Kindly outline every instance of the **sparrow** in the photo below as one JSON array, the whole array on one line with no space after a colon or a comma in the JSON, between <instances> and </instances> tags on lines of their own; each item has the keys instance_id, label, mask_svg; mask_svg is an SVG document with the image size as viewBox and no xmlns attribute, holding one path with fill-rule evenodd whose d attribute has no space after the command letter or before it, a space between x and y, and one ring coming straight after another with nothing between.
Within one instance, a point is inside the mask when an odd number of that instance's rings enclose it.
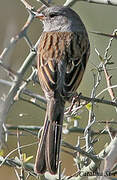
<instances>
[{"instance_id":1,"label":"sparrow","mask_svg":"<svg viewBox=\"0 0 117 180\"><path fill-rule=\"evenodd\" d=\"M75 93L82 79L90 53L90 44L87 32L85 27L81 19L78 14L69 7L59 6L52 6L44 9L37 17L42 21L43 25L43 31L40 40L37 53L37 63L38 75L41 86L47 100L47 108L42 132L38 147L34 168L36 173L43 174L48 170L51 174L56 174L57 172L59 161L61 140L62 128L63 123L65 102L70 100L71 96Z\"/></svg>"}]
</instances>

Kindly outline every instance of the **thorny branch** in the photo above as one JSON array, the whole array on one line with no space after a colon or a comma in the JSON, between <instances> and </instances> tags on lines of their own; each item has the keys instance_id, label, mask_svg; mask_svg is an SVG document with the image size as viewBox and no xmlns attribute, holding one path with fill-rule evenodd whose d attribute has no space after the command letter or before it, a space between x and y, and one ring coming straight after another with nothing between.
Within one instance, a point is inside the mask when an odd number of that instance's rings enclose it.
<instances>
[{"instance_id":1,"label":"thorny branch","mask_svg":"<svg viewBox=\"0 0 117 180\"><path fill-rule=\"evenodd\" d=\"M109 50L112 45L112 42L115 37L116 39L117 30L116 28L112 34L112 36L104 33L93 32L93 33L106 36L111 37L109 41L108 45L105 51L104 57L101 57L101 56L97 50L96 51L96 52L101 60L102 58L104 62L103 61L100 65L104 71L106 81L107 85L107 89L111 98L111 99L113 102L117 102L114 91L112 87L112 83L111 81L112 77L113 76L109 75L108 69L107 71L107 67L112 57L113 56L108 56L108 54ZM115 108L116 110L117 112L117 108Z\"/></svg>"},{"instance_id":2,"label":"thorny branch","mask_svg":"<svg viewBox=\"0 0 117 180\"><path fill-rule=\"evenodd\" d=\"M83 151L80 149L69 144L64 142L64 146L67 148L74 149L72 150L79 151L88 155L89 156L91 156L92 160L89 165L85 167L80 171L76 172L73 177L68 176L66 177L65 175L63 179L65 180L69 179L73 180L77 180L84 179L84 175L86 175L86 173L95 172L96 169L100 167L101 160L102 162L104 158L108 154L111 149L113 145L117 143L117 137L115 137L111 143L103 150L98 154L95 156L85 153L85 151ZM5 163L3 164L13 167L20 167L22 166L22 162L15 158L16 159L12 159L8 158L10 156L8 156L5 158L4 158L0 156L0 162L1 164ZM36 174L34 172L34 164L30 163L26 162L28 163L24 163L24 167L26 171L27 170L30 174L31 175L36 177ZM57 179L57 176L59 175L51 175L47 173L45 173L45 177L47 177L47 179L51 179L53 178ZM18 148L13 151L12 152L12 153L16 151ZM24 147L26 146L22 146L22 148Z\"/></svg>"},{"instance_id":3,"label":"thorny branch","mask_svg":"<svg viewBox=\"0 0 117 180\"><path fill-rule=\"evenodd\" d=\"M110 39L110 40L108 45L105 51L104 57L105 63L103 65L104 72L107 84L108 89L109 87L108 91L111 98L113 102L117 102L113 88L109 88L112 86L111 78L112 78L111 74L110 76L106 67L107 66L109 61L110 61L110 58L108 58L108 52L112 44L112 42L114 38L115 35L116 37L117 29L115 29L112 35L114 36ZM117 107L116 110L117 112Z\"/></svg>"},{"instance_id":4,"label":"thorny branch","mask_svg":"<svg viewBox=\"0 0 117 180\"><path fill-rule=\"evenodd\" d=\"M38 45L39 41L39 39L33 48L30 42L27 38L27 32L28 28L33 20L35 15L34 10L34 8L29 5L25 0L20 1L24 4L29 13L29 16L27 21L21 30L18 35L17 35L13 38L11 38L10 42L7 48L4 49L0 56L0 62L1 66L5 68L8 72L9 70L9 68L5 66L3 61L7 54L7 56L8 56L10 49L14 47L18 40L22 38L25 38L30 46L31 50L29 54L20 68L17 72L18 73L13 74L14 76L13 82L9 92L4 102L3 100L1 103L2 110L0 114L0 127L2 127L5 122L6 117L11 107L11 106L14 102L14 98L22 82L23 77L25 73L32 63L33 60L36 55L36 49ZM2 146L2 141L1 136L2 138L2 129L0 129L0 143ZM10 70L10 72L15 72L12 70Z\"/></svg>"},{"instance_id":5,"label":"thorny branch","mask_svg":"<svg viewBox=\"0 0 117 180\"><path fill-rule=\"evenodd\" d=\"M10 109L16 100L22 100L37 106L45 111L45 107L42 106L34 101L31 101L24 98L21 96L24 94L30 97L34 98L40 102L46 104L46 101L44 97L37 94L26 88L28 84L31 80L35 82L36 68L32 68L32 72L25 82L23 79L24 75L29 67L31 66L33 60L36 55L36 50L39 43L39 39L33 47L33 45L29 38L27 34L28 29L34 18L41 8L36 11L34 7L30 6L25 0L19 0L23 3L29 14L28 18L26 22L19 33L10 40L8 47L4 49L0 56L0 66L10 73L13 77L12 82L7 81L1 79L0 82L7 85L11 87L9 92L6 98L0 102L2 106L1 105L0 122L0 128L4 125L4 129L8 128L13 130L13 129L17 130L18 129L24 131L35 131L40 130L41 127L21 126L12 126L6 125L5 128L5 123L6 117ZM112 143L105 149L97 155L93 154L94 153L94 149L93 145L96 141L96 139L92 139L94 135L97 135L96 138L100 135L109 133L107 131L103 130L97 132L92 130L93 123L96 123L96 117L94 111L95 103L102 103L110 105L117 107L117 103L113 88L117 87L116 85L112 87L111 78L108 72L107 66L111 58L110 55L108 58L108 52L112 43L113 39L117 39L117 29L111 34L93 32L93 33L106 36L111 38L107 47L103 58L100 55L98 51L96 51L100 59L105 60L100 63L97 69L97 76L95 73L93 74L94 78L94 85L91 93L91 97L86 97L82 95L79 96L79 100L85 100L76 106L76 104L71 108L70 115L65 112L66 119L76 114L80 108L85 107L88 103L92 104L89 110L89 116L88 123L85 129L78 127L74 126L73 128L68 128L68 133L75 132L84 133L85 141L85 147L81 148L79 142L79 145L75 147L69 144L64 142L63 146L73 150L81 154L87 158L80 158L84 164L81 169L81 172L79 176L79 171L75 173L78 177L73 176L73 180L79 179L83 179L83 175L87 172L94 171L100 167L100 163L104 157L108 154ZM26 59L17 72L12 69L4 64L5 57L9 55L9 52L16 44L23 37L30 49L30 52ZM104 72L107 84L107 88L106 89L109 93L112 101L108 101L103 99L97 99L98 96L105 91L102 92L96 95L96 91L101 81L101 73ZM22 167L21 157L19 162L17 159L9 159L9 155L10 155L17 150L19 150L19 155L21 156L22 152L20 149L24 147L20 145L19 139L18 141L18 148L17 148L11 152L4 158L0 156L1 166L4 162L4 164L9 165L15 167ZM73 5L76 1L82 1L91 3L104 4L116 6L117 2L116 0L104 0L106 1L100 0L67 0L64 6L69 5L69 6ZM31 175L36 176L33 169L33 164L25 163L24 168L29 171ZM45 0L36 0L41 2L45 6L49 7L49 3L51 2L50 0L48 4ZM25 179L24 174L24 169L22 169L21 172L22 179ZM59 171L59 178L62 178L61 171ZM2 129L0 129L0 137L2 137ZM72 177L64 177L64 179L72 179ZM1 145L2 143L2 139L0 139ZM88 165L87 167L85 166L86 162ZM18 174L15 168L16 173L18 177ZM116 136L115 139L116 142ZM18 137L19 138L19 134Z\"/></svg>"}]
</instances>

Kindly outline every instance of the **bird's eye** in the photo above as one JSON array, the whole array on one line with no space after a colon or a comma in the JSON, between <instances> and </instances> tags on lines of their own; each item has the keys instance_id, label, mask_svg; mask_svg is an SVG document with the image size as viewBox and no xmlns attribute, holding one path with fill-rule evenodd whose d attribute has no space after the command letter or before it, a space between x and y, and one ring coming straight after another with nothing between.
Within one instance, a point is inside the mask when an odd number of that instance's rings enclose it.
<instances>
[{"instance_id":1,"label":"bird's eye","mask_svg":"<svg viewBox=\"0 0 117 180\"><path fill-rule=\"evenodd\" d=\"M53 18L54 17L59 15L56 13L50 13L49 16L51 18Z\"/></svg>"}]
</instances>

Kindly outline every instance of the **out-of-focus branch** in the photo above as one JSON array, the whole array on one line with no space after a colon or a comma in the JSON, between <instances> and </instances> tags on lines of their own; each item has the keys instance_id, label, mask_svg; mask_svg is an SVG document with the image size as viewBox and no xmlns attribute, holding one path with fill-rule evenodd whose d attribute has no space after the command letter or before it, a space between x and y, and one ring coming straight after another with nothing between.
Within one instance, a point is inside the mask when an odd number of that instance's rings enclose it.
<instances>
[{"instance_id":1,"label":"out-of-focus branch","mask_svg":"<svg viewBox=\"0 0 117 180\"><path fill-rule=\"evenodd\" d=\"M4 166L5 165L12 166L16 166L21 167L22 164L23 163L15 159L6 159L5 162L4 159L1 155L0 157L0 163L2 163L4 160ZM25 167L28 171L28 169L32 171L33 171L33 169L34 165L31 163L27 163L26 165L25 163Z\"/></svg>"},{"instance_id":2,"label":"out-of-focus branch","mask_svg":"<svg viewBox=\"0 0 117 180\"><path fill-rule=\"evenodd\" d=\"M35 102L35 98L33 101L33 99L29 100L22 97L20 97L20 101L21 100L25 102L29 103L35 106L36 106L42 110L46 111L46 108Z\"/></svg>"},{"instance_id":3,"label":"out-of-focus branch","mask_svg":"<svg viewBox=\"0 0 117 180\"><path fill-rule=\"evenodd\" d=\"M49 7L49 2L50 4L49 0L47 3L45 0L38 0L36 1L40 2L47 7Z\"/></svg>"},{"instance_id":4,"label":"out-of-focus branch","mask_svg":"<svg viewBox=\"0 0 117 180\"><path fill-rule=\"evenodd\" d=\"M11 107L14 102L14 98L21 84L23 77L25 73L32 63L33 60L36 55L36 49L39 43L39 39L33 48L31 46L31 43L27 40L28 41L28 45L29 43L30 45L31 50L29 54L20 68L17 72L17 74L14 74L14 77L12 85L8 94L5 100L1 102L2 106L2 109L0 113L0 125L1 129L0 130L0 138L2 137L2 127L4 122L5 124L6 117ZM25 6L29 13L29 15L28 19L18 35L11 39L9 44L7 48L4 49L0 56L0 63L3 67L3 61L7 54L8 57L9 50L14 47L18 40L25 37L27 39L27 35L26 35L28 27L29 27L35 16L34 9L34 8L28 4L25 0L21 0ZM0 142L2 145L2 139L0 139ZM10 70L7 68L6 66L6 70Z\"/></svg>"},{"instance_id":5,"label":"out-of-focus branch","mask_svg":"<svg viewBox=\"0 0 117 180\"><path fill-rule=\"evenodd\" d=\"M36 55L36 52L35 51L31 51L30 53L24 62L19 71L19 73L18 77L16 77L15 81L14 81L12 86L4 102L2 102L3 104L3 109L1 113L0 114L0 127L2 127L2 125L5 121L7 115L11 107L14 102L14 98L16 94L18 89L19 89L21 83L24 75L26 71L32 63L33 60ZM39 41L38 40L35 46L35 48L36 48Z\"/></svg>"},{"instance_id":6,"label":"out-of-focus branch","mask_svg":"<svg viewBox=\"0 0 117 180\"><path fill-rule=\"evenodd\" d=\"M30 126L20 125L16 126L8 124L6 124L6 128L9 130L17 130L17 129L21 131L38 131L43 127L41 126ZM68 128L68 133L79 133L83 134L85 130L85 128L75 127L70 127L72 128ZM101 132L103 131L101 130L97 131L91 130L91 134L92 136L97 135L108 134L108 132L106 131ZM64 127L63 129L63 134L64 132ZM102 123L104 123L103 121Z\"/></svg>"},{"instance_id":7,"label":"out-of-focus branch","mask_svg":"<svg viewBox=\"0 0 117 180\"><path fill-rule=\"evenodd\" d=\"M17 100L18 99L20 95L23 90L24 88L25 90L25 88L28 84L31 80L32 82L33 77L34 77L36 72L38 71L32 67L32 72L28 78L27 77L26 81L23 82L20 86L18 91L17 92L16 97L15 95L14 100Z\"/></svg>"},{"instance_id":8,"label":"out-of-focus branch","mask_svg":"<svg viewBox=\"0 0 117 180\"><path fill-rule=\"evenodd\" d=\"M70 144L66 142L62 141L62 146L76 151L80 153L84 156L88 157L94 161L97 161L97 157L94 155L90 153L88 153L80 148L79 147L75 147Z\"/></svg>"},{"instance_id":9,"label":"out-of-focus branch","mask_svg":"<svg viewBox=\"0 0 117 180\"><path fill-rule=\"evenodd\" d=\"M2 64L5 57L9 55L8 54L11 49L12 48L13 48L15 44L16 44L18 40L25 37L27 32L27 30L32 22L35 16L34 9L33 7L28 4L25 0L21 0L21 1L25 6L29 13L29 16L26 22L19 33L20 34L18 34L14 37L12 37L9 43L8 47L6 47L3 51L0 56L0 65L3 66L5 65Z\"/></svg>"},{"instance_id":10,"label":"out-of-focus branch","mask_svg":"<svg viewBox=\"0 0 117 180\"><path fill-rule=\"evenodd\" d=\"M89 33L92 33L98 35L112 38L117 39L117 34L116 30L117 32L116 28L114 31L116 32L114 34L110 34L99 32L93 31L89 31Z\"/></svg>"},{"instance_id":11,"label":"out-of-focus branch","mask_svg":"<svg viewBox=\"0 0 117 180\"><path fill-rule=\"evenodd\" d=\"M21 92L24 94L28 96L36 99L45 104L47 104L47 102L46 98L40 95L35 93L28 89L25 89Z\"/></svg>"},{"instance_id":12,"label":"out-of-focus branch","mask_svg":"<svg viewBox=\"0 0 117 180\"><path fill-rule=\"evenodd\" d=\"M23 131L27 130L34 131L38 131L43 127L39 126L25 126L21 125L15 126L7 124L6 123L6 128L7 126L8 130L18 130L16 129L21 130L25 130Z\"/></svg>"}]
</instances>

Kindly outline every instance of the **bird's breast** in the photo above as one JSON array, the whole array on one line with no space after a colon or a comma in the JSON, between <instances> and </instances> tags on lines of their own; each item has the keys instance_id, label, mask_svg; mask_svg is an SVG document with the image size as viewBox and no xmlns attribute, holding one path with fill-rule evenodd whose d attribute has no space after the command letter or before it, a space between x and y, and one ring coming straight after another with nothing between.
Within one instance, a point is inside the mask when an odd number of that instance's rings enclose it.
<instances>
[{"instance_id":1,"label":"bird's breast","mask_svg":"<svg viewBox=\"0 0 117 180\"><path fill-rule=\"evenodd\" d=\"M50 92L58 90L59 92L66 91L70 92L76 90L81 80L77 80L79 75L80 79L81 79L85 68L84 64L86 64L85 61L87 61L87 56L85 57L86 50L88 49L88 38L87 34L80 33L66 32L43 32L40 41L38 51L38 60L37 64L39 77L41 85L43 90L47 92ZM80 73L81 71L82 69L82 73Z\"/></svg>"},{"instance_id":2,"label":"bird's breast","mask_svg":"<svg viewBox=\"0 0 117 180\"><path fill-rule=\"evenodd\" d=\"M40 60L41 59L43 59L43 61L40 61L40 66L44 65L48 60L52 59L58 62L59 61L63 59L61 58L65 55L66 47L68 47L70 43L71 37L72 34L68 32L43 32L43 34L42 34L40 42L38 51L39 51Z\"/></svg>"}]
</instances>

